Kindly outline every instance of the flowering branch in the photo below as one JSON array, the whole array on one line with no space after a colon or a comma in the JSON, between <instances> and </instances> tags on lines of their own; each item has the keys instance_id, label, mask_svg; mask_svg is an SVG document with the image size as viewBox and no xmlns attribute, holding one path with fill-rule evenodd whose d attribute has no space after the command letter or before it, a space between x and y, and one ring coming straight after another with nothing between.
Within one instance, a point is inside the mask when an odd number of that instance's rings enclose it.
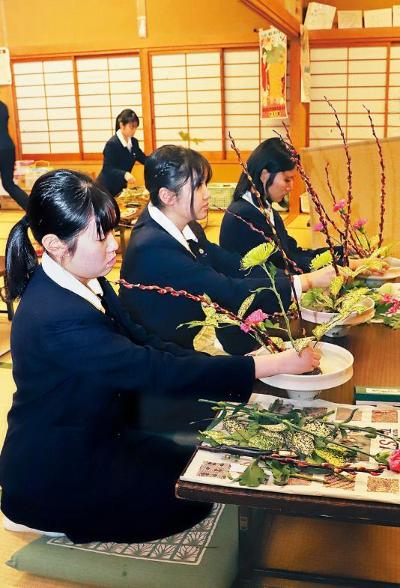
<instances>
[{"instance_id":1,"label":"flowering branch","mask_svg":"<svg viewBox=\"0 0 400 588\"><path fill-rule=\"evenodd\" d=\"M381 183L380 206L380 213L379 232L379 236L378 247L381 247L383 239L384 218L385 210L386 183L385 168L383 156L382 149L381 145L376 133L374 124L372 119L370 110L364 105L363 106L367 112L370 123L371 129L377 145L379 155L379 159L381 171Z\"/></svg>"},{"instance_id":2,"label":"flowering branch","mask_svg":"<svg viewBox=\"0 0 400 588\"><path fill-rule=\"evenodd\" d=\"M183 290L177 290L168 286L161 287L157 285L132 284L123 279L120 279L113 282L114 284L123 286L128 289L138 289L144 291L153 291L161 295L170 295L174 297L183 297L206 306L214 309L218 312L226 316L233 321L237 322L244 331L253 334L260 344L270 347L275 352L281 351L277 344L260 329L254 324L248 325L247 321L232 312L211 301L206 295L195 295ZM277 313L270 315L263 313L265 318L275 316Z\"/></svg>"},{"instance_id":3,"label":"flowering branch","mask_svg":"<svg viewBox=\"0 0 400 588\"><path fill-rule=\"evenodd\" d=\"M231 215L244 223L253 231L261 235L264 239L267 242L276 244L273 238L267 236L263 230L258 228L252 223L246 219L234 212L229 209L230 208L226 209L221 207L215 207L213 208L222 212L227 213ZM289 258L287 258L288 263L292 266L293 270L299 274L303 274L303 270L297 266L295 262Z\"/></svg>"},{"instance_id":4,"label":"flowering branch","mask_svg":"<svg viewBox=\"0 0 400 588\"><path fill-rule=\"evenodd\" d=\"M344 147L346 157L347 165L348 195L347 193L347 210L345 214L345 225L343 247L343 257L344 265L348 265L348 257L349 253L348 246L348 239L350 227L351 206L353 197L352 192L352 180L351 159L346 138L337 113L336 109L326 96L324 98L333 112L336 121L336 125L340 133Z\"/></svg>"},{"instance_id":5,"label":"flowering branch","mask_svg":"<svg viewBox=\"0 0 400 588\"><path fill-rule=\"evenodd\" d=\"M260 209L263 214L266 221L270 228L276 244L283 258L285 266L284 271L289 280L291 287L291 289L299 317L302 333L305 334L305 330L303 326L301 315L300 305L294 285L293 277L289 270L289 261L278 234L274 225L270 220L268 212L265 207L260 194L255 185L253 179L250 174L246 163L242 159L240 151L237 147L233 138L230 132L227 133L231 142L231 146L237 155L238 161L250 184L252 189L252 191L256 198Z\"/></svg>"},{"instance_id":6,"label":"flowering branch","mask_svg":"<svg viewBox=\"0 0 400 588\"><path fill-rule=\"evenodd\" d=\"M336 275L339 275L339 272L335 256L334 246L328 230L325 210L319 198L312 185L309 177L306 173L301 163L300 158L292 142L287 125L283 123L286 133L286 139L279 133L275 131L285 146L301 177L304 183L316 209L329 250L332 256L332 262Z\"/></svg>"}]
</instances>

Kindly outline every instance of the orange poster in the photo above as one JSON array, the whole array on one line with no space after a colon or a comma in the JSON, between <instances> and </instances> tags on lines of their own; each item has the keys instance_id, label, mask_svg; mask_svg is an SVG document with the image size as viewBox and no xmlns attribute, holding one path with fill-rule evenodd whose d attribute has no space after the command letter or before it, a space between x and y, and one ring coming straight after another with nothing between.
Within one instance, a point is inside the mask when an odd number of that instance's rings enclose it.
<instances>
[{"instance_id":1,"label":"orange poster","mask_svg":"<svg viewBox=\"0 0 400 588\"><path fill-rule=\"evenodd\" d=\"M261 118L287 118L286 99L286 81L287 59L287 39L286 35L274 27L268 29L259 31L260 53L260 84Z\"/></svg>"}]
</instances>

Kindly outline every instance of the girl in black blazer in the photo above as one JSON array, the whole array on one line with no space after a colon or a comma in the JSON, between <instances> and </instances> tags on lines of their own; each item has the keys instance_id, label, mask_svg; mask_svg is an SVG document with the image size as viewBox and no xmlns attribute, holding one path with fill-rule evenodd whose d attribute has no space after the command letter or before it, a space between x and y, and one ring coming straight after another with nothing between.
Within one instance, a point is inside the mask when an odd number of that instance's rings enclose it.
<instances>
[{"instance_id":1,"label":"girl in black blazer","mask_svg":"<svg viewBox=\"0 0 400 588\"><path fill-rule=\"evenodd\" d=\"M112 232L119 219L118 207L111 196L85 175L67 170L57 170L44 175L34 184L26 215L12 230L8 239L6 255L8 291L12 299L21 298L12 326L11 343L16 390L8 419L8 430L0 458L0 483L2 487L2 510L12 521L38 529L63 532L76 542L102 541L141 542L179 532L202 519L208 512L209 506L176 500L174 486L192 451L162 437L169 412L179 409L182 422L188 422L198 396L246 401L255 378L281 372L288 361L294 374L307 371L320 362L318 353L307 350L298 357L289 352L267 357L212 357L163 343L129 320L113 290L104 277L114 265L117 245ZM28 227L46 250L39 267L28 236Z\"/></svg>"},{"instance_id":2,"label":"girl in black blazer","mask_svg":"<svg viewBox=\"0 0 400 588\"><path fill-rule=\"evenodd\" d=\"M247 162L249 172L275 227L287 256L295 262L300 269L306 272L310 271L310 262L317 254L323 252L326 248L310 250L299 247L295 239L289 235L279 214L270 206L274 202L280 203L288 193L292 190L295 171L295 166L286 148L279 138L271 138L261 143L250 156ZM241 220L226 212L222 222L220 236L220 244L226 249L243 255L250 249L265 241L264 237L253 230ZM257 201L251 190L251 186L246 174L242 173L233 196L233 200L228 209L251 223L264 232L265 236L271 238L273 234L271 229L258 205ZM279 268L284 268L284 263L281 253L277 252L271 257L271 261ZM342 248L338 246L337 251L338 255L342 255Z\"/></svg>"},{"instance_id":3,"label":"girl in black blazer","mask_svg":"<svg viewBox=\"0 0 400 588\"><path fill-rule=\"evenodd\" d=\"M271 284L260 267L248 275L240 269L241 256L230 252L208 241L199 224L193 221L207 217L209 196L206 184L211 176L211 168L206 159L198 152L173 145L166 145L156 150L147 160L145 166L145 182L152 202L139 219L131 236L121 269L121 276L132 283L153 284L187 290L193 294L206 294L215 302L226 309L237 312L245 298L257 288L264 287L263 291L258 294L249 310L261 309L268 313L277 312L279 308L275 295L267 287ZM198 329L178 328L181 323L204 319L204 314L199 304L181 297L175 298L137 290L128 290L121 288L120 293L121 299L132 314L133 318L164 339L189 347L193 347L193 339ZM255 342L243 334L238 327L225 327L216 331L225 350L231 353L245 353L254 348ZM329 284L334 275L332 267L314 273L295 276L296 286L300 291L313 286ZM284 304L289 307L291 296L289 280L282 274L276 280Z\"/></svg>"},{"instance_id":4,"label":"girl in black blazer","mask_svg":"<svg viewBox=\"0 0 400 588\"><path fill-rule=\"evenodd\" d=\"M7 105L1 101L0 101L0 174L2 185L6 191L17 203L21 207L26 211L28 200L28 196L19 186L15 184L13 179L15 160L15 146L8 132L8 125L9 115Z\"/></svg>"},{"instance_id":5,"label":"girl in black blazer","mask_svg":"<svg viewBox=\"0 0 400 588\"><path fill-rule=\"evenodd\" d=\"M116 134L108 140L103 151L103 166L97 180L101 184L115 197L128 185L135 183L135 179L131 172L136 160L143 164L146 162L146 156L140 148L137 139L134 138L139 122L139 118L133 110L129 109L125 109L116 117Z\"/></svg>"}]
</instances>

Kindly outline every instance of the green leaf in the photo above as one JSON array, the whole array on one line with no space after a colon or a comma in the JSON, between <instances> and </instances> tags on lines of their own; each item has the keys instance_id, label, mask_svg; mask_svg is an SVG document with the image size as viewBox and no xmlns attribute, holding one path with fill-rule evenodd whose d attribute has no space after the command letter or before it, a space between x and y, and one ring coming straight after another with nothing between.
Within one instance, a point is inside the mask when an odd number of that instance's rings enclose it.
<instances>
[{"instance_id":1,"label":"green leaf","mask_svg":"<svg viewBox=\"0 0 400 588\"><path fill-rule=\"evenodd\" d=\"M329 250L326 251L320 254L318 254L312 259L310 263L310 267L312 271L315 271L331 264L332 264L332 255Z\"/></svg>"},{"instance_id":2,"label":"green leaf","mask_svg":"<svg viewBox=\"0 0 400 588\"><path fill-rule=\"evenodd\" d=\"M279 485L281 486L286 485L291 473L292 469L288 464L284 464L276 460L272 460L265 463L271 472L273 476L273 481L275 485Z\"/></svg>"},{"instance_id":3,"label":"green leaf","mask_svg":"<svg viewBox=\"0 0 400 588\"><path fill-rule=\"evenodd\" d=\"M264 470L258 465L258 461L259 460L255 459L236 480L240 486L257 487L264 482L266 476Z\"/></svg>"},{"instance_id":4,"label":"green leaf","mask_svg":"<svg viewBox=\"0 0 400 588\"><path fill-rule=\"evenodd\" d=\"M237 314L239 318L243 318L245 314L250 307L254 300L256 296L256 293L252 293L251 295L246 298L245 299L242 303Z\"/></svg>"},{"instance_id":5,"label":"green leaf","mask_svg":"<svg viewBox=\"0 0 400 588\"><path fill-rule=\"evenodd\" d=\"M385 465L388 465L388 457L390 456L391 452L389 451L382 451L384 452L380 452L374 455L374 459L379 463L381 463Z\"/></svg>"}]
</instances>

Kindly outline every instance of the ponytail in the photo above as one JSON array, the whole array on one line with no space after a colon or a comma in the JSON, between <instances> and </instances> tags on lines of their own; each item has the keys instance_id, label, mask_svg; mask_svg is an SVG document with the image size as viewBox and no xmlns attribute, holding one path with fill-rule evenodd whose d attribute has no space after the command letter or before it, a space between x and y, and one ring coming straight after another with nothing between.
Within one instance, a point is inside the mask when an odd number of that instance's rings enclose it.
<instances>
[{"instance_id":1,"label":"ponytail","mask_svg":"<svg viewBox=\"0 0 400 588\"><path fill-rule=\"evenodd\" d=\"M22 295L28 283L31 276L38 264L37 255L28 236L29 221L25 215L12 229L7 240L6 251L6 267L5 282L6 292L9 299L14 300Z\"/></svg>"}]
</instances>

